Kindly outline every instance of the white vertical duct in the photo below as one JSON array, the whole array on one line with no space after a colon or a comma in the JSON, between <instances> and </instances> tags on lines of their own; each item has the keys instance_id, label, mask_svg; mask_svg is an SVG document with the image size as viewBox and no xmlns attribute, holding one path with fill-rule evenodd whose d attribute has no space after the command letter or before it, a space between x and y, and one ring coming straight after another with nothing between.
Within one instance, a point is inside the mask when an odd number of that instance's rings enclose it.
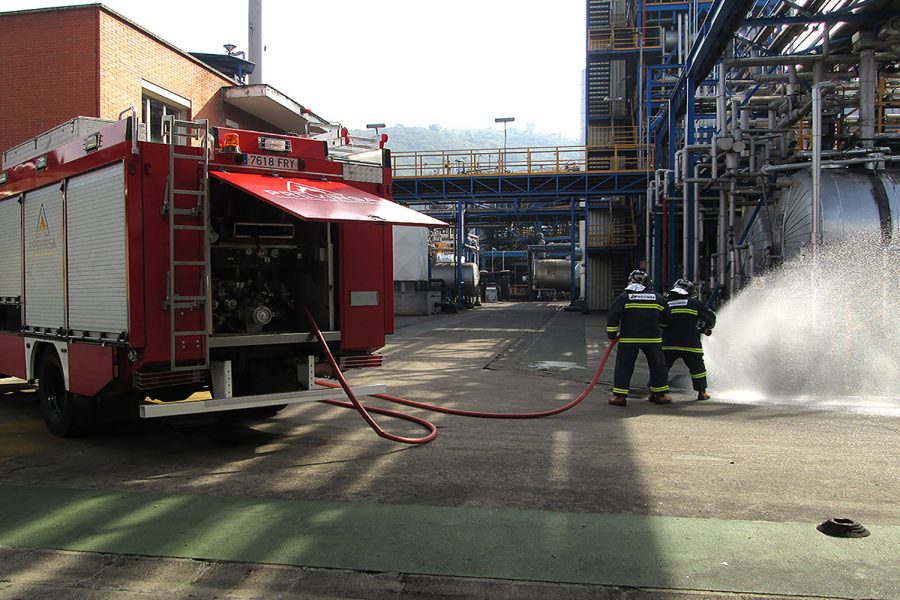
<instances>
[{"instance_id":1,"label":"white vertical duct","mask_svg":"<svg viewBox=\"0 0 900 600\"><path fill-rule=\"evenodd\" d=\"M263 53L262 30L262 0L249 0L248 29L248 49L249 53L248 60L256 65L254 70L249 76L249 84L258 84L262 83L262 63Z\"/></svg>"},{"instance_id":2,"label":"white vertical duct","mask_svg":"<svg viewBox=\"0 0 900 600\"><path fill-rule=\"evenodd\" d=\"M863 147L870 148L874 147L874 140L876 113L876 91L877 79L874 55L874 49L865 49L860 52L859 75L859 137Z\"/></svg>"},{"instance_id":3,"label":"white vertical duct","mask_svg":"<svg viewBox=\"0 0 900 600\"><path fill-rule=\"evenodd\" d=\"M822 88L830 88L835 85L830 82L820 82L813 85L812 94L812 160L811 164L812 190L812 225L810 242L815 256L820 242L821 198L821 174L822 132Z\"/></svg>"}]
</instances>

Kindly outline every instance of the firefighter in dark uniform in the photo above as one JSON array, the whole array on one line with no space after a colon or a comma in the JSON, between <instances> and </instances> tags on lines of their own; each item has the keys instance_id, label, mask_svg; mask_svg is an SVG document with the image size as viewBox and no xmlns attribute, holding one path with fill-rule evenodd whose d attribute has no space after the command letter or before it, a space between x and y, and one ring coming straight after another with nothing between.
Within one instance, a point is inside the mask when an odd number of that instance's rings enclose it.
<instances>
[{"instance_id":1,"label":"firefighter in dark uniform","mask_svg":"<svg viewBox=\"0 0 900 600\"><path fill-rule=\"evenodd\" d=\"M671 399L668 395L668 375L662 348L661 326L666 326L670 320L670 312L664 297L652 289L650 277L643 270L634 270L629 276L629 282L624 292L616 298L608 312L607 321L607 334L610 339L619 338L614 375L613 394L608 403L625 407L636 359L639 351L643 352L650 368L650 402L662 404L670 403Z\"/></svg>"},{"instance_id":2,"label":"firefighter in dark uniform","mask_svg":"<svg viewBox=\"0 0 900 600\"><path fill-rule=\"evenodd\" d=\"M693 388L697 393L697 400L705 400L710 398L707 388L707 374L703 358L703 350L701 342L701 332L709 336L716 321L716 314L695 297L694 284L684 279L678 279L669 293L668 303L671 313L671 324L663 330L663 349L667 368L671 369L676 360L682 359L691 374Z\"/></svg>"}]
</instances>

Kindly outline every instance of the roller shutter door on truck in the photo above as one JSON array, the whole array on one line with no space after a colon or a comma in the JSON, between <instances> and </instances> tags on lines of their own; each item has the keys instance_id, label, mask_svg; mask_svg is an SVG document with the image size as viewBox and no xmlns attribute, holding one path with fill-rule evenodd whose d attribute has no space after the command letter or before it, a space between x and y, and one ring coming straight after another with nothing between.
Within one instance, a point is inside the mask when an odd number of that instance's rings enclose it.
<instances>
[{"instance_id":1,"label":"roller shutter door on truck","mask_svg":"<svg viewBox=\"0 0 900 600\"><path fill-rule=\"evenodd\" d=\"M85 174L72 177L68 180L66 197L68 274L69 327L77 336L86 333L90 336L103 334L115 336L127 330L128 313L127 300L124 165L120 162Z\"/></svg>"},{"instance_id":2,"label":"roller shutter door on truck","mask_svg":"<svg viewBox=\"0 0 900 600\"><path fill-rule=\"evenodd\" d=\"M58 182L51 185L25 194L24 207L25 221L24 225L25 309L25 326L29 329L47 329L53 331L66 326L65 318L64 275L65 252L63 218L62 185Z\"/></svg>"},{"instance_id":3,"label":"roller shutter door on truck","mask_svg":"<svg viewBox=\"0 0 900 600\"><path fill-rule=\"evenodd\" d=\"M22 256L21 251L22 241L20 196L15 196L0 201L0 303L11 302L22 295Z\"/></svg>"}]
</instances>

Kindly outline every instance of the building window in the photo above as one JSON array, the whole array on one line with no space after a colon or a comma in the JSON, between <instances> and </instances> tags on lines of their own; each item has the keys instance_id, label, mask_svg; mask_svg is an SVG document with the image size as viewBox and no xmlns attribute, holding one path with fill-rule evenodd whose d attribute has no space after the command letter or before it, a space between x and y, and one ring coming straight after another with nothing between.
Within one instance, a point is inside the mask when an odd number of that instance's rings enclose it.
<instances>
[{"instance_id":1,"label":"building window","mask_svg":"<svg viewBox=\"0 0 900 600\"><path fill-rule=\"evenodd\" d=\"M178 119L186 119L190 117L191 101L149 82L142 81L142 121L147 129L147 138L154 142L164 142L163 127L163 117L171 115ZM176 143L186 143L182 140L177 140Z\"/></svg>"}]
</instances>

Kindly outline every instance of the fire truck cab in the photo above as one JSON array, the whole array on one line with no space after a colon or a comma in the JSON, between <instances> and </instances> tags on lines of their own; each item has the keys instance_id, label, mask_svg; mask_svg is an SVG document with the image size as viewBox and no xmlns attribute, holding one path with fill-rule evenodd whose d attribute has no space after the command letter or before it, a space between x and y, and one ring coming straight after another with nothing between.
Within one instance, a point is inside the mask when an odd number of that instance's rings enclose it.
<instances>
[{"instance_id":1,"label":"fire truck cab","mask_svg":"<svg viewBox=\"0 0 900 600\"><path fill-rule=\"evenodd\" d=\"M254 409L274 410L289 403L335 397L336 391L314 385L315 365L323 357L309 314L343 368L380 366L385 334L393 332L392 225L444 226L441 222L391 201L390 154L381 140L361 140L338 128L320 135L283 135L225 128L209 128L205 121L181 121L166 116L164 143L144 141L135 113L127 111L119 121L84 126L76 119L4 153L0 182L0 373L37 382L42 413L52 433L72 435L88 416L125 409L145 417ZM359 394L383 392L384 386L361 386ZM191 395L208 390L206 398Z\"/></svg>"}]
</instances>

